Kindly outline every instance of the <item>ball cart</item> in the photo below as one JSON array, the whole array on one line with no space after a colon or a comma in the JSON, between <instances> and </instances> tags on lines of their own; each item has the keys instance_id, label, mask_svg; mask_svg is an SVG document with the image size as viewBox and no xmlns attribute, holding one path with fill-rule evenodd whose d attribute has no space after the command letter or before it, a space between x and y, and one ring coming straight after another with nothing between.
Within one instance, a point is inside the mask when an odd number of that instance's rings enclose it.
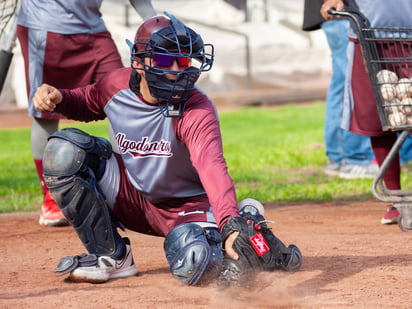
<instances>
[{"instance_id":1,"label":"ball cart","mask_svg":"<svg viewBox=\"0 0 412 309\"><path fill-rule=\"evenodd\" d=\"M398 137L387 157L386 157L372 183L372 191L375 197L381 201L393 204L398 210L400 214L398 224L401 230L407 232L412 232L412 190L390 190L385 187L383 180L384 176L406 139L412 132L412 28L371 28L369 21L358 11L347 9L343 11L329 10L330 14L349 18L355 26L366 69L370 78L383 131L394 131L398 132Z\"/></svg>"}]
</instances>

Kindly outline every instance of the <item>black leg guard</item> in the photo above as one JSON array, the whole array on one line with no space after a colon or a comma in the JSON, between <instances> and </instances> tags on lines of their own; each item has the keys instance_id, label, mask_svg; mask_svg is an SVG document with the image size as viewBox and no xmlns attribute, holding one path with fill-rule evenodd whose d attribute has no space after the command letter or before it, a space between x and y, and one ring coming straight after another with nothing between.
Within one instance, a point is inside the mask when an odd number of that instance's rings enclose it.
<instances>
[{"instance_id":1,"label":"black leg guard","mask_svg":"<svg viewBox=\"0 0 412 309\"><path fill-rule=\"evenodd\" d=\"M98 255L112 255L115 250L115 245L112 225L108 207L101 194L97 193L94 178L87 181L79 177L67 178L64 182L55 183L49 186L51 194L58 204L62 212L75 229L79 237L90 254L91 253Z\"/></svg>"},{"instance_id":2,"label":"black leg guard","mask_svg":"<svg viewBox=\"0 0 412 309\"><path fill-rule=\"evenodd\" d=\"M116 250L115 240L118 236L116 229L112 224L108 207L103 196L99 191L95 175L97 173L102 173L102 165L104 170L105 160L111 156L110 144L103 139L90 136L86 133L76 129L66 129L55 133L49 137L49 141L46 147L43 159L45 181L52 195L62 212L73 226L89 253L99 255L112 255Z\"/></svg>"}]
</instances>

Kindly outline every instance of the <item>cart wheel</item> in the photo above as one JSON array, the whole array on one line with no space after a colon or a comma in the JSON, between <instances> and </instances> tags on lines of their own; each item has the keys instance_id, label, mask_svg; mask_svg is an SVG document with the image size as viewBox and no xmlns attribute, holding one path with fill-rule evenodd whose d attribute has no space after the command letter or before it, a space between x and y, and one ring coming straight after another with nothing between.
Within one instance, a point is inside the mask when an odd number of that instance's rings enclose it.
<instances>
[{"instance_id":1,"label":"cart wheel","mask_svg":"<svg viewBox=\"0 0 412 309\"><path fill-rule=\"evenodd\" d=\"M405 232L412 232L412 219L407 220L407 219L402 216L400 216L398 220L398 224L401 230Z\"/></svg>"}]
</instances>

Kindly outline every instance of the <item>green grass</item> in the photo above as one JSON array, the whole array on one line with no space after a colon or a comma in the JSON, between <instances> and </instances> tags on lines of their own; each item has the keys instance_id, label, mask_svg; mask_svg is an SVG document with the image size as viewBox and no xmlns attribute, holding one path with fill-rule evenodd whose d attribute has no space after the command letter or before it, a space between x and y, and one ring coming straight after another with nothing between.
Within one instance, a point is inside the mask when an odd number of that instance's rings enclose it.
<instances>
[{"instance_id":1,"label":"green grass","mask_svg":"<svg viewBox=\"0 0 412 309\"><path fill-rule=\"evenodd\" d=\"M371 180L344 180L327 176L321 171L327 160L324 147L323 134L324 106L323 102L307 105L288 105L277 108L248 108L233 112L221 114L221 119L226 157L230 172L235 181L239 200L250 195L262 201L327 201L335 199L368 199L372 197L371 188Z\"/></svg>"},{"instance_id":2,"label":"green grass","mask_svg":"<svg viewBox=\"0 0 412 309\"><path fill-rule=\"evenodd\" d=\"M30 129L11 129L9 130L0 130L0 139L2 142L2 148L0 154L0 213L20 211L38 210L42 200L40 184L37 175L33 162L30 141ZM76 122L75 126L95 135L107 137L107 122L96 122L85 124ZM62 127L69 126L64 124Z\"/></svg>"},{"instance_id":3,"label":"green grass","mask_svg":"<svg viewBox=\"0 0 412 309\"><path fill-rule=\"evenodd\" d=\"M371 180L345 180L327 176L321 171L326 162L323 138L324 102L317 102L309 105L291 104L275 108L244 108L234 111L220 113L225 155L229 170L236 184L238 199L253 197L265 202L270 201L286 202L297 201L363 200L372 198ZM32 159L29 139L30 129L14 129L12 130L0 130L0 138L2 145L0 156L0 212L4 212L38 210L41 200L40 188ZM75 126L95 135L107 136L107 122L95 122L87 124L76 123ZM411 183L407 173L403 173L402 182Z\"/></svg>"}]
</instances>

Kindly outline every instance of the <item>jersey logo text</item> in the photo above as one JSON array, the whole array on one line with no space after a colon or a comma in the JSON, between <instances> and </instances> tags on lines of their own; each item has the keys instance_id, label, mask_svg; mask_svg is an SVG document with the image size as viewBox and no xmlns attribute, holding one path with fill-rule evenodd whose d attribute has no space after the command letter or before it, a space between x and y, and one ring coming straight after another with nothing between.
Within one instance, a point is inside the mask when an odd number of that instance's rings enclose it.
<instances>
[{"instance_id":1,"label":"jersey logo text","mask_svg":"<svg viewBox=\"0 0 412 309\"><path fill-rule=\"evenodd\" d=\"M172 155L170 142L162 140L158 141L149 141L149 138L147 136L143 137L140 141L136 141L127 139L125 133L118 133L115 137L119 147L119 150L123 153L128 153L136 158L141 157L146 157L150 156L155 157L171 157Z\"/></svg>"}]
</instances>

